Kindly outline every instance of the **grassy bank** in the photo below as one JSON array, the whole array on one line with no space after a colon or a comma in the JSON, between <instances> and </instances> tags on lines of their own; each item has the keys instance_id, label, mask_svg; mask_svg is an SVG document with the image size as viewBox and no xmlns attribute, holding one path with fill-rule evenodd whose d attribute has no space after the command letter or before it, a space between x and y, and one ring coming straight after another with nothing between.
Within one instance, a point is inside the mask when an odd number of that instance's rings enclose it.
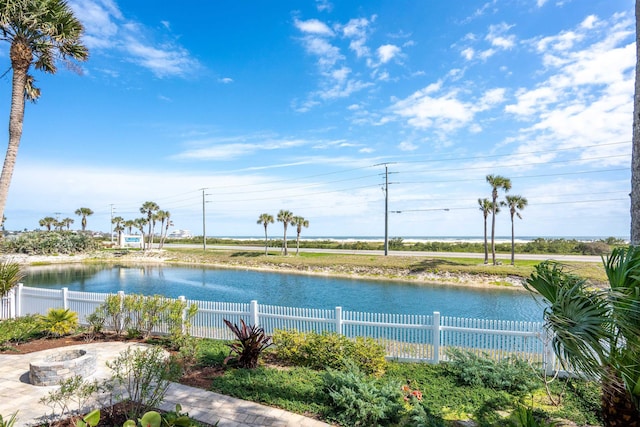
<instances>
[{"instance_id":1,"label":"grassy bank","mask_svg":"<svg viewBox=\"0 0 640 427\"><path fill-rule=\"evenodd\" d=\"M222 267L264 269L276 271L315 274L323 274L391 280L403 280L497 286L512 286L528 277L539 261L526 260L516 261L516 265L486 265L478 258L447 258L445 254L441 257L433 258L367 255L313 253L302 253L298 256L281 256L277 251L266 256L261 252L253 251L212 250L172 248L166 251L164 255L168 262L213 265ZM581 262L567 263L567 268L579 275L595 283L606 283L606 277L601 263Z\"/></svg>"}]
</instances>

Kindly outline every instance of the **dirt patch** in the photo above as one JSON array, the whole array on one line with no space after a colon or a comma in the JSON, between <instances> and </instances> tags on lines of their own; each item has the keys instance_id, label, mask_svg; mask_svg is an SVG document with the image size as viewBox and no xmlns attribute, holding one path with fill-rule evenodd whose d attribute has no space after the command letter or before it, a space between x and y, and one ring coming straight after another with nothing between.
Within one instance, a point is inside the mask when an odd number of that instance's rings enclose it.
<instances>
[{"instance_id":1,"label":"dirt patch","mask_svg":"<svg viewBox=\"0 0 640 427\"><path fill-rule=\"evenodd\" d=\"M117 341L125 342L146 342L142 339L127 339L122 336L118 336L114 334L102 334L91 338L86 334L78 334L78 335L59 337L46 337L35 339L22 343L11 343L5 344L5 347L0 347L0 354L26 354L50 349L83 344Z\"/></svg>"}]
</instances>

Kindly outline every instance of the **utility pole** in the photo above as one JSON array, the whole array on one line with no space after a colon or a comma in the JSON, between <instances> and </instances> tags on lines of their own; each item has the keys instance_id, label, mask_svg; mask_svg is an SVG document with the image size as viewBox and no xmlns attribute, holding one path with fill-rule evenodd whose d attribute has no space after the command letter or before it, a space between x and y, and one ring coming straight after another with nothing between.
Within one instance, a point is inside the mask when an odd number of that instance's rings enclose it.
<instances>
[{"instance_id":1,"label":"utility pole","mask_svg":"<svg viewBox=\"0 0 640 427\"><path fill-rule=\"evenodd\" d=\"M206 201L205 196L210 195L209 193L205 193L206 188L202 188L202 216L203 244L203 251L206 251L206 211L205 206L208 201Z\"/></svg>"},{"instance_id":2,"label":"utility pole","mask_svg":"<svg viewBox=\"0 0 640 427\"><path fill-rule=\"evenodd\" d=\"M384 247L384 255L387 256L388 254L388 166L389 165L385 164L385 218L385 224Z\"/></svg>"},{"instance_id":3,"label":"utility pole","mask_svg":"<svg viewBox=\"0 0 640 427\"><path fill-rule=\"evenodd\" d=\"M385 182L384 186L383 191L385 195L385 220L384 243L384 255L387 256L388 254L388 212L389 214L388 207L388 192L389 184L393 184L388 181L388 174L389 176L388 167L389 163L380 163L373 166L377 166L384 165L385 169Z\"/></svg>"},{"instance_id":4,"label":"utility pole","mask_svg":"<svg viewBox=\"0 0 640 427\"><path fill-rule=\"evenodd\" d=\"M202 192L202 210L203 222L202 226L203 232L203 251L206 251L206 218L205 203L206 205L205 196L205 190L203 187Z\"/></svg>"}]
</instances>

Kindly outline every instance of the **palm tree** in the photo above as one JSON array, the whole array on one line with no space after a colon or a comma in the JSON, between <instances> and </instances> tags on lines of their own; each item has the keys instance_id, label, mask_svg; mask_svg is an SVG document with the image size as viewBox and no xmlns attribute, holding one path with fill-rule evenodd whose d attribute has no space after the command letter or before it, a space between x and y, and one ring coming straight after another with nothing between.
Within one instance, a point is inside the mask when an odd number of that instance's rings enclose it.
<instances>
[{"instance_id":1,"label":"palm tree","mask_svg":"<svg viewBox=\"0 0 640 427\"><path fill-rule=\"evenodd\" d=\"M160 209L157 203L150 201L148 201L143 203L143 204L140 208L140 212L147 215L146 219L148 226L148 241L147 248L151 249L153 238L153 232L152 228L155 226L154 213Z\"/></svg>"},{"instance_id":2,"label":"palm tree","mask_svg":"<svg viewBox=\"0 0 640 427\"><path fill-rule=\"evenodd\" d=\"M123 230L124 232L124 225L123 227L124 218L120 216L117 216L112 218L111 223L114 224L114 230L117 234L118 236L117 240L117 244L120 244L121 240L121 234Z\"/></svg>"},{"instance_id":3,"label":"palm tree","mask_svg":"<svg viewBox=\"0 0 640 427\"><path fill-rule=\"evenodd\" d=\"M283 243L284 255L288 255L286 234L288 225L292 220L294 216L292 212L287 210L280 210L277 216L277 221L281 222L283 223L284 231Z\"/></svg>"},{"instance_id":4,"label":"palm tree","mask_svg":"<svg viewBox=\"0 0 640 427\"><path fill-rule=\"evenodd\" d=\"M265 238L265 256L268 255L268 239L267 230L268 224L273 223L274 223L274 219L272 215L267 213L262 213L264 214L261 214L257 221L257 224L261 224L264 226Z\"/></svg>"},{"instance_id":5,"label":"palm tree","mask_svg":"<svg viewBox=\"0 0 640 427\"><path fill-rule=\"evenodd\" d=\"M62 226L67 228L68 231L70 229L70 225L74 223L75 222L74 219L66 217L59 222L63 225Z\"/></svg>"},{"instance_id":6,"label":"palm tree","mask_svg":"<svg viewBox=\"0 0 640 427\"><path fill-rule=\"evenodd\" d=\"M498 194L499 188L507 192L511 189L511 183L510 179L504 177L499 175L487 175L486 180L492 188L492 222L491 237L492 259L493 264L496 265L495 246L495 218L498 211Z\"/></svg>"},{"instance_id":7,"label":"palm tree","mask_svg":"<svg viewBox=\"0 0 640 427\"><path fill-rule=\"evenodd\" d=\"M81 221L82 230L83 232L86 230L87 222L87 216L91 216L94 212L89 208L83 207L77 209L74 213L82 218Z\"/></svg>"},{"instance_id":8,"label":"palm tree","mask_svg":"<svg viewBox=\"0 0 640 427\"><path fill-rule=\"evenodd\" d=\"M154 221L161 221L160 230L160 236L159 249L161 249L164 243L166 237L166 233L170 225L170 215L169 211L159 210L154 214ZM166 223L166 229L165 226L165 221Z\"/></svg>"},{"instance_id":9,"label":"palm tree","mask_svg":"<svg viewBox=\"0 0 640 427\"><path fill-rule=\"evenodd\" d=\"M631 188L630 198L631 200L631 215L630 244L635 245L640 245L640 20L640 0L636 0L635 5L636 27L636 59L637 63L635 69L635 86L632 139Z\"/></svg>"},{"instance_id":10,"label":"palm tree","mask_svg":"<svg viewBox=\"0 0 640 427\"><path fill-rule=\"evenodd\" d=\"M518 218L522 219L522 217L518 211L520 211L524 209L528 202L526 198L518 195L507 195L506 198L506 206L508 206L510 211L511 221L511 265L514 265L515 257L514 227L514 215L517 215Z\"/></svg>"},{"instance_id":11,"label":"palm tree","mask_svg":"<svg viewBox=\"0 0 640 427\"><path fill-rule=\"evenodd\" d=\"M483 212L484 222L484 264L488 264L488 253L487 232L487 218L489 213L493 211L492 202L486 198L482 199L478 198L479 209ZM499 208L496 208L496 213L499 213Z\"/></svg>"},{"instance_id":12,"label":"palm tree","mask_svg":"<svg viewBox=\"0 0 640 427\"><path fill-rule=\"evenodd\" d=\"M123 226L127 229L129 234L132 234L132 230L136 225L135 220L125 220L123 224Z\"/></svg>"},{"instance_id":13,"label":"palm tree","mask_svg":"<svg viewBox=\"0 0 640 427\"><path fill-rule=\"evenodd\" d=\"M40 96L40 90L34 86L34 79L28 72L32 65L38 70L53 74L57 71L56 60L61 60L67 64L72 64L71 60L82 61L88 59L88 49L80 42L84 28L64 0L3 0L0 4L0 40L7 41L10 45L9 56L13 72L12 79L12 91L9 121L9 141L0 179L0 217L4 211L22 133L25 104L26 99L34 101Z\"/></svg>"},{"instance_id":14,"label":"palm tree","mask_svg":"<svg viewBox=\"0 0 640 427\"><path fill-rule=\"evenodd\" d=\"M143 242L142 248L144 251L145 245L145 238L144 227L147 225L148 221L146 218L136 218L136 219L132 221L134 222L134 226L140 231L142 238L142 244Z\"/></svg>"},{"instance_id":15,"label":"palm tree","mask_svg":"<svg viewBox=\"0 0 640 427\"><path fill-rule=\"evenodd\" d=\"M55 224L57 222L55 218L51 217L46 217L40 220L39 221L39 225L47 228L47 231L51 231L52 228Z\"/></svg>"},{"instance_id":16,"label":"palm tree","mask_svg":"<svg viewBox=\"0 0 640 427\"><path fill-rule=\"evenodd\" d=\"M296 226L297 230L296 247L296 255L300 254L299 253L299 243L302 227L308 228L309 226L309 221L304 218L299 216L294 216L291 222L291 226Z\"/></svg>"},{"instance_id":17,"label":"palm tree","mask_svg":"<svg viewBox=\"0 0 640 427\"><path fill-rule=\"evenodd\" d=\"M547 304L544 313L546 327L553 335L552 343L554 351L565 368L570 367L583 374L600 380L602 388L602 414L605 427L621 426L630 427L640 427L640 247L633 246L626 248L617 248L603 261L610 287L603 289L595 288L584 279L564 271L560 264L548 261L539 264L524 286L529 290L542 296Z\"/></svg>"}]
</instances>

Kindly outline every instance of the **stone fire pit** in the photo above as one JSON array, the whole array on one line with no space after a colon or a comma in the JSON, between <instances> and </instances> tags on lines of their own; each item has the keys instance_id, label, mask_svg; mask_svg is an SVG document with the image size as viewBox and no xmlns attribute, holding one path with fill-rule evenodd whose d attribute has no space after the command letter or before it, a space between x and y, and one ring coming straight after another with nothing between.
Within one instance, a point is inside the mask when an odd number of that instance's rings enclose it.
<instances>
[{"instance_id":1,"label":"stone fire pit","mask_svg":"<svg viewBox=\"0 0 640 427\"><path fill-rule=\"evenodd\" d=\"M75 350L65 350L59 351L42 359L30 363L30 367L29 380L32 385L41 386L45 386L58 385L60 381L79 375L85 377L94 373L96 369L96 358L95 354L82 350L77 349Z\"/></svg>"}]
</instances>

